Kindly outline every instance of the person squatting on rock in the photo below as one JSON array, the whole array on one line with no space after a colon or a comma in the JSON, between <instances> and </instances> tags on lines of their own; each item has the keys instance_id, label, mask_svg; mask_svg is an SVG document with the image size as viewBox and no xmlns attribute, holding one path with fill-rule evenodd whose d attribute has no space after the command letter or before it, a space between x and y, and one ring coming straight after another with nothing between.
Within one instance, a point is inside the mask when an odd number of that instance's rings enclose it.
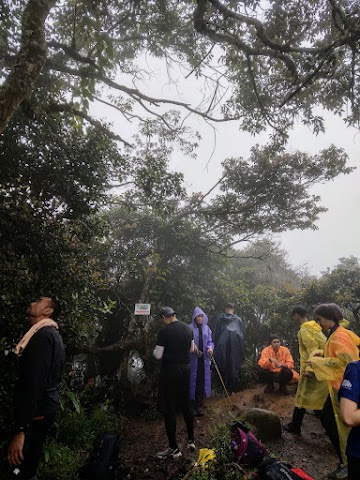
<instances>
[{"instance_id":1,"label":"person squatting on rock","mask_svg":"<svg viewBox=\"0 0 360 480\"><path fill-rule=\"evenodd\" d=\"M328 395L321 414L321 421L337 454L339 461L339 465L336 470L328 475L328 478L340 480L347 479L348 474L346 453L345 455L346 444L350 429L341 421L339 399L339 390L346 367L352 361L359 360L359 350L360 338L353 332L342 327L339 323L343 316L339 307L334 304L322 304L315 308L315 320L319 322L324 331L329 330L329 336L326 342L323 350L318 350L312 353L309 359L308 364L313 370L318 381L327 381L328 387Z\"/></svg>"},{"instance_id":2,"label":"person squatting on rock","mask_svg":"<svg viewBox=\"0 0 360 480\"><path fill-rule=\"evenodd\" d=\"M193 331L194 339L194 351L191 355L190 370L190 398L192 402L193 412L194 416L203 416L202 408L204 397L210 397L211 393L211 372L210 370L211 358L214 348L214 344L212 341L212 332L208 325L208 318L201 308L196 307L193 313L191 327Z\"/></svg>"},{"instance_id":3,"label":"person squatting on rock","mask_svg":"<svg viewBox=\"0 0 360 480\"><path fill-rule=\"evenodd\" d=\"M15 352L19 358L20 373L15 392L15 431L10 443L8 450L7 460L11 468L10 478L21 480L36 480L38 467L47 433L55 418L59 399L58 388L64 368L65 360L65 353L63 341L58 331L58 326L55 321L60 314L61 307L59 303L54 297L44 296L31 303L27 311L32 326L15 348Z\"/></svg>"},{"instance_id":4,"label":"person squatting on rock","mask_svg":"<svg viewBox=\"0 0 360 480\"><path fill-rule=\"evenodd\" d=\"M291 433L300 434L303 419L307 409L318 411L322 410L328 394L328 387L326 381L318 381L315 376L312 369L307 363L312 352L316 350L323 349L327 338L324 334L320 325L313 320L309 320L307 311L303 306L297 305L292 309L291 316L293 320L299 324L300 328L297 335L299 347L300 361L300 376L295 399L295 405L292 420L288 425L284 425L284 430Z\"/></svg>"},{"instance_id":5,"label":"person squatting on rock","mask_svg":"<svg viewBox=\"0 0 360 480\"><path fill-rule=\"evenodd\" d=\"M228 393L234 392L238 378L238 374L244 360L244 328L241 319L234 313L235 307L231 302L225 305L225 312L221 313L215 320L213 330L213 340L215 345L214 352L214 359L221 375ZM222 384L220 378L215 377L218 385Z\"/></svg>"},{"instance_id":6,"label":"person squatting on rock","mask_svg":"<svg viewBox=\"0 0 360 480\"><path fill-rule=\"evenodd\" d=\"M291 381L295 382L298 381L299 375L294 369L294 363L293 358L288 348L281 345L281 341L279 335L273 334L269 336L269 346L264 348L261 353L260 359L257 361L260 368L258 371L260 379L263 383L266 383L265 393L272 393L275 389L274 383L279 383L279 393L283 395L288 395L289 393L286 387Z\"/></svg>"},{"instance_id":7,"label":"person squatting on rock","mask_svg":"<svg viewBox=\"0 0 360 480\"><path fill-rule=\"evenodd\" d=\"M179 321L176 317L176 312L169 306L160 308L159 317L165 326L159 332L156 345L153 354L156 359L161 360L161 364L158 395L158 409L164 416L166 433L168 438L168 448L156 454L157 458L179 458L182 454L177 443L176 434L176 419L177 407L181 410L184 418L187 430L188 438L187 448L190 450L195 450L194 435L194 418L192 412L189 392L190 376L190 353L194 351L194 347L193 332L189 325Z\"/></svg>"}]
</instances>

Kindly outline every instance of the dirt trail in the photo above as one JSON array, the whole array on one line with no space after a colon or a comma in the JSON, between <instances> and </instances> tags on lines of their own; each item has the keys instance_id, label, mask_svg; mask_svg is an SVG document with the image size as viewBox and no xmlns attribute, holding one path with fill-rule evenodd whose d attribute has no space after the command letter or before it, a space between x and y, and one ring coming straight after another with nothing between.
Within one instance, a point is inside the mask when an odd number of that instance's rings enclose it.
<instances>
[{"instance_id":1,"label":"dirt trail","mask_svg":"<svg viewBox=\"0 0 360 480\"><path fill-rule=\"evenodd\" d=\"M171 478L192 459L184 455L181 459L169 461L160 460L155 457L156 452L168 446L162 420L152 421L139 417L129 420L124 434L125 438L121 451L121 458L124 464L132 468L131 478L135 480L167 480ZM336 455L322 427L319 419L310 414L305 416L302 435L298 436L284 432L281 438L271 443L264 443L268 450L280 460L303 469L316 480L327 480L327 474L336 467ZM264 386L256 386L231 395L229 407L226 397L214 397L206 401L205 416L195 418L195 432L197 448L210 447L211 429L220 411L225 416L230 410L234 415L240 409L246 407L256 407L268 409L279 415L282 421L286 422L290 420L294 404L295 388L291 386L291 396L281 396L276 393L270 394L263 394ZM178 439L180 447L186 444L186 436L181 416L178 420Z\"/></svg>"}]
</instances>

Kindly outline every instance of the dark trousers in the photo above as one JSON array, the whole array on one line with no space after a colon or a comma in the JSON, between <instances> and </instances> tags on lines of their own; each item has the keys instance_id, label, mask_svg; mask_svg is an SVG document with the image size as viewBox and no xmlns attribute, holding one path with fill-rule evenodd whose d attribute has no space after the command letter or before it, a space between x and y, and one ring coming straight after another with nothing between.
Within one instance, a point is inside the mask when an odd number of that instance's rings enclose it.
<instances>
[{"instance_id":1,"label":"dark trousers","mask_svg":"<svg viewBox=\"0 0 360 480\"><path fill-rule=\"evenodd\" d=\"M339 459L340 463L342 463L342 458L340 446L339 437L332 402L329 394L326 400L322 411L320 417L321 422L336 452Z\"/></svg>"},{"instance_id":2,"label":"dark trousers","mask_svg":"<svg viewBox=\"0 0 360 480\"><path fill-rule=\"evenodd\" d=\"M293 413L292 422L293 426L299 429L301 429L302 424L304 416L305 416L306 410L305 408L301 408L295 407Z\"/></svg>"},{"instance_id":3,"label":"dark trousers","mask_svg":"<svg viewBox=\"0 0 360 480\"><path fill-rule=\"evenodd\" d=\"M195 399L194 405L196 409L197 408L202 407L205 394L205 375L204 360L202 356L198 361L197 374L196 378Z\"/></svg>"},{"instance_id":4,"label":"dark trousers","mask_svg":"<svg viewBox=\"0 0 360 480\"><path fill-rule=\"evenodd\" d=\"M23 452L24 460L20 466L11 467L11 471L10 478L20 480L29 480L36 476L38 467L42 454L45 441L48 431L55 419L56 411L53 411L45 416L43 419L35 420L31 423L29 431L25 435L25 442Z\"/></svg>"},{"instance_id":5,"label":"dark trousers","mask_svg":"<svg viewBox=\"0 0 360 480\"><path fill-rule=\"evenodd\" d=\"M187 365L171 365L161 369L160 376L158 406L159 410L163 413L165 422L165 427L170 448L178 448L176 437L176 420L177 410L181 411L183 415L189 440L194 440L194 417L191 409L190 394L190 367Z\"/></svg>"},{"instance_id":6,"label":"dark trousers","mask_svg":"<svg viewBox=\"0 0 360 480\"><path fill-rule=\"evenodd\" d=\"M280 388L284 388L291 380L293 376L292 370L288 368L281 368L281 372L273 372L259 367L258 374L261 382L265 383L272 386L273 386L275 382L279 384Z\"/></svg>"},{"instance_id":7,"label":"dark trousers","mask_svg":"<svg viewBox=\"0 0 360 480\"><path fill-rule=\"evenodd\" d=\"M349 456L347 457L348 461L348 480L358 480L360 475L359 476L360 468L360 458L356 457Z\"/></svg>"}]
</instances>

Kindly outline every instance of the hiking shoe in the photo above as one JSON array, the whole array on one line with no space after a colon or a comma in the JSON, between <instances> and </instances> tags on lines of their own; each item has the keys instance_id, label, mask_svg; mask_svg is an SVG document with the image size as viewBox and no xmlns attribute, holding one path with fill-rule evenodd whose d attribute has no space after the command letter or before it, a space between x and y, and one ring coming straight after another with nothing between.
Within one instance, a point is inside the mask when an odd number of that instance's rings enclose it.
<instances>
[{"instance_id":1,"label":"hiking shoe","mask_svg":"<svg viewBox=\"0 0 360 480\"><path fill-rule=\"evenodd\" d=\"M169 447L163 451L158 452L156 453L156 457L162 459L171 458L175 459L181 457L182 455L182 454L179 449L180 448L173 449Z\"/></svg>"},{"instance_id":2,"label":"hiking shoe","mask_svg":"<svg viewBox=\"0 0 360 480\"><path fill-rule=\"evenodd\" d=\"M342 465L340 464L334 471L327 475L329 479L338 480L347 480L348 478L348 466L346 465Z\"/></svg>"},{"instance_id":3,"label":"hiking shoe","mask_svg":"<svg viewBox=\"0 0 360 480\"><path fill-rule=\"evenodd\" d=\"M275 388L274 385L267 385L265 389L264 388L264 393L270 393L274 392Z\"/></svg>"},{"instance_id":4,"label":"hiking shoe","mask_svg":"<svg viewBox=\"0 0 360 480\"><path fill-rule=\"evenodd\" d=\"M196 450L196 446L194 441L195 440L191 439L189 441L188 439L187 448L188 450L194 452Z\"/></svg>"},{"instance_id":5,"label":"hiking shoe","mask_svg":"<svg viewBox=\"0 0 360 480\"><path fill-rule=\"evenodd\" d=\"M291 422L286 425L283 425L283 428L286 432L300 435L301 434L301 430L300 427L297 427Z\"/></svg>"}]
</instances>

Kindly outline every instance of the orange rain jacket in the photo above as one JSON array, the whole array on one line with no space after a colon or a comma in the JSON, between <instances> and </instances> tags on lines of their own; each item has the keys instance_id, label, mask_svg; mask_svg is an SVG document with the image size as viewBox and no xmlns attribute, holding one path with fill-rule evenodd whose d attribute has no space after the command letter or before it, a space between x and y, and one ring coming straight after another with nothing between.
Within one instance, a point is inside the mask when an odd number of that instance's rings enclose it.
<instances>
[{"instance_id":1,"label":"orange rain jacket","mask_svg":"<svg viewBox=\"0 0 360 480\"><path fill-rule=\"evenodd\" d=\"M328 388L332 403L339 437L339 440L343 463L347 464L347 458L345 453L347 438L350 431L350 427L346 427L341 420L338 393L347 364L351 362L359 359L359 349L360 339L355 333L340 326L330 335L326 342L323 350L315 350L309 358L312 367L317 380L326 380L328 384ZM318 353L323 356L313 356Z\"/></svg>"},{"instance_id":2,"label":"orange rain jacket","mask_svg":"<svg viewBox=\"0 0 360 480\"><path fill-rule=\"evenodd\" d=\"M268 370L272 372L277 373L281 371L281 368L277 368L273 362L270 362L269 358L275 358L280 364L285 364L291 369L293 373L293 377L290 383L296 383L299 379L299 375L294 369L294 363L293 358L288 348L281 345L276 353L271 345L270 345L262 350L260 360L259 358L258 365L262 368Z\"/></svg>"}]
</instances>

